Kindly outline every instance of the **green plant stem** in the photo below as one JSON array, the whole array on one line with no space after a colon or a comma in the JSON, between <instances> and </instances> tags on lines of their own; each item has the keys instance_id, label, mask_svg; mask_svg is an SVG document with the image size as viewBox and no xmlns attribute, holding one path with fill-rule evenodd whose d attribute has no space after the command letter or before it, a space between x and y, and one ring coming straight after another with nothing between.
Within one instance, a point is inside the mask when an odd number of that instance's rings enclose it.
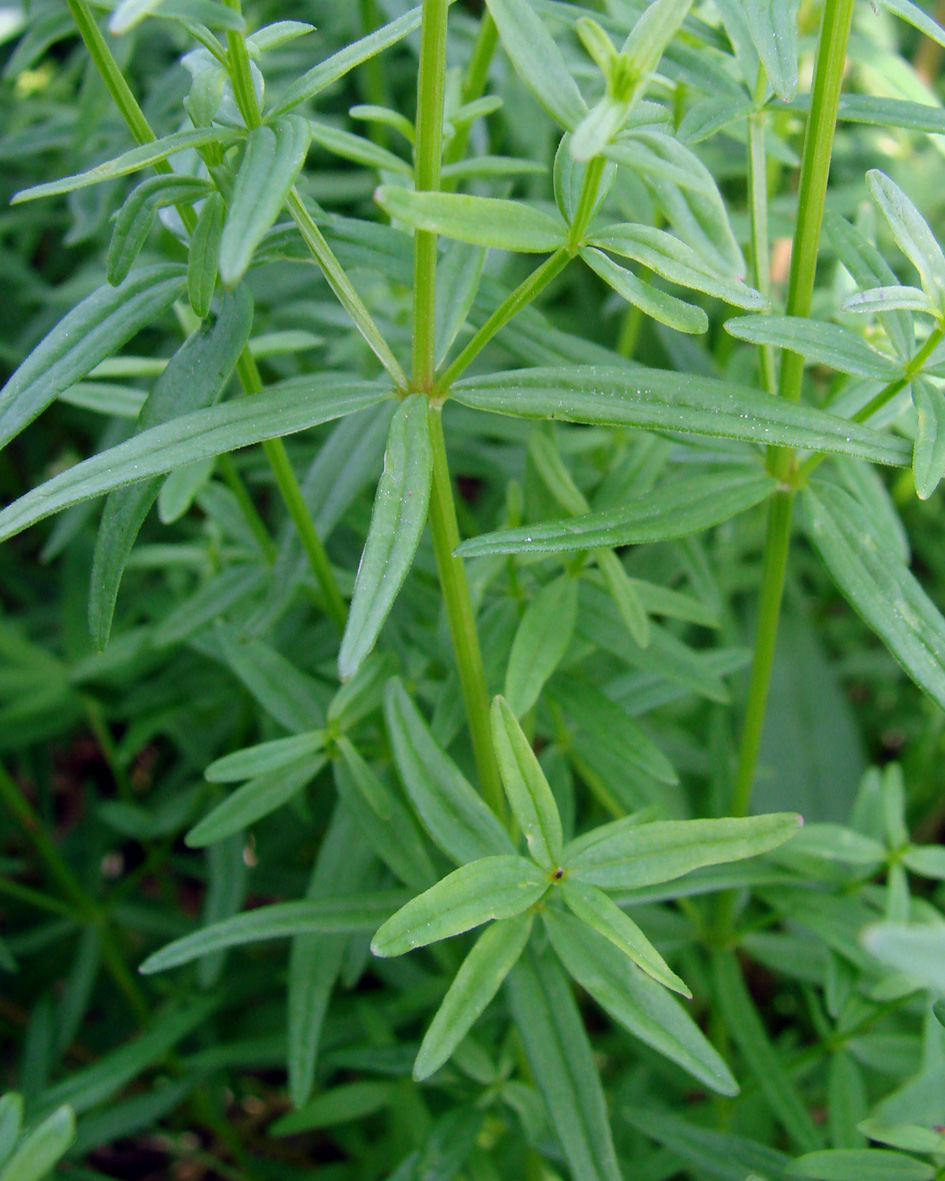
<instances>
[{"instance_id":1,"label":"green plant stem","mask_svg":"<svg viewBox=\"0 0 945 1181\"><path fill-rule=\"evenodd\" d=\"M245 519L258 544L266 562L270 567L274 564L278 551L242 480L230 455L224 453L218 457L217 463L221 476L236 498Z\"/></svg>"},{"instance_id":2,"label":"green plant stem","mask_svg":"<svg viewBox=\"0 0 945 1181\"><path fill-rule=\"evenodd\" d=\"M765 110L757 110L748 117L748 176L750 207L751 253L752 279L754 287L767 298L770 291L770 259L769 248L767 163L765 143ZM774 394L778 388L773 347L761 344L758 348L763 385L768 393Z\"/></svg>"},{"instance_id":3,"label":"green plant stem","mask_svg":"<svg viewBox=\"0 0 945 1181\"><path fill-rule=\"evenodd\" d=\"M498 41L498 31L487 8L483 13L474 45L467 66L462 87L462 100L463 104L473 101L481 96L488 80L489 69ZM456 163L463 159L468 143L471 130L471 123L467 123L459 129L448 145L444 155L445 164ZM450 189L456 186L454 180L442 186Z\"/></svg>"},{"instance_id":4,"label":"green plant stem","mask_svg":"<svg viewBox=\"0 0 945 1181\"><path fill-rule=\"evenodd\" d=\"M460 681L482 796L499 815L503 815L503 795L491 735L488 691L475 617L463 561L454 554L460 540L442 424L442 405L431 398L429 412L433 468L428 522ZM418 89L416 189L436 190L439 186L444 104L448 0L424 0ZM436 288L436 235L416 231L414 239L414 288L413 389L432 394L435 365L434 317Z\"/></svg>"},{"instance_id":5,"label":"green plant stem","mask_svg":"<svg viewBox=\"0 0 945 1181\"><path fill-rule=\"evenodd\" d=\"M478 354L489 342L516 314L535 300L540 293L571 261L568 251L562 248L550 256L517 287L496 309L436 381L436 389L441 395L446 393L451 385L465 370Z\"/></svg>"},{"instance_id":6,"label":"green plant stem","mask_svg":"<svg viewBox=\"0 0 945 1181\"><path fill-rule=\"evenodd\" d=\"M926 341L910 361L904 374L888 384L852 416L852 422L865 423L897 395L921 372L925 362L945 336L945 327L938 325L930 334ZM810 457L797 471L797 480L799 484L805 482L816 468L828 457L822 453Z\"/></svg>"},{"instance_id":7,"label":"green plant stem","mask_svg":"<svg viewBox=\"0 0 945 1181\"><path fill-rule=\"evenodd\" d=\"M825 0L809 117L802 156L797 222L792 254L787 305L787 314L806 318L810 311L836 119L854 0ZM789 551L793 494L781 490L770 501L757 626L747 708L741 737L732 800L732 814L743 817L749 811L768 697ZM779 395L793 401L800 400L803 360L800 355L787 351L782 356ZM768 465L781 481L790 481L795 465L795 451L790 448L771 448ZM725 927L730 923L734 899L724 894L720 902Z\"/></svg>"},{"instance_id":8,"label":"green plant stem","mask_svg":"<svg viewBox=\"0 0 945 1181\"><path fill-rule=\"evenodd\" d=\"M263 448L283 500L288 510L323 595L327 612L339 632L343 632L347 617L347 609L339 590L325 549L318 535L284 444L280 438L263 441ZM246 394L258 394L262 389L262 382L254 361L247 348L237 361L237 371Z\"/></svg>"}]
</instances>

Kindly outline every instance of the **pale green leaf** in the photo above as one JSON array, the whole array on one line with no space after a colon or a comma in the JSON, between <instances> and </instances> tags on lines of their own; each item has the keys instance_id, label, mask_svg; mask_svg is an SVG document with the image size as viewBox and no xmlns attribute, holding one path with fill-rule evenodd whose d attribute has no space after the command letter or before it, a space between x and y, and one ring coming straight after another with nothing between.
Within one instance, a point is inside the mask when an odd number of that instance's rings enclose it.
<instances>
[{"instance_id":1,"label":"pale green leaf","mask_svg":"<svg viewBox=\"0 0 945 1181\"><path fill-rule=\"evenodd\" d=\"M476 245L526 253L543 253L555 251L567 241L567 229L564 222L548 213L517 201L439 192L417 192L393 185L383 185L375 192L375 200L389 216L413 228Z\"/></svg>"},{"instance_id":2,"label":"pale green leaf","mask_svg":"<svg viewBox=\"0 0 945 1181\"><path fill-rule=\"evenodd\" d=\"M501 695L492 701L491 720L493 742L502 780L514 814L526 839L530 853L536 862L548 870L553 870L560 865L563 848L562 826L555 799L533 750L508 703Z\"/></svg>"},{"instance_id":3,"label":"pale green leaf","mask_svg":"<svg viewBox=\"0 0 945 1181\"><path fill-rule=\"evenodd\" d=\"M578 583L570 575L562 575L542 588L528 605L517 628L509 655L505 681L505 696L514 714L520 717L533 707L545 683L560 663L570 645L577 617L578 601Z\"/></svg>"}]
</instances>

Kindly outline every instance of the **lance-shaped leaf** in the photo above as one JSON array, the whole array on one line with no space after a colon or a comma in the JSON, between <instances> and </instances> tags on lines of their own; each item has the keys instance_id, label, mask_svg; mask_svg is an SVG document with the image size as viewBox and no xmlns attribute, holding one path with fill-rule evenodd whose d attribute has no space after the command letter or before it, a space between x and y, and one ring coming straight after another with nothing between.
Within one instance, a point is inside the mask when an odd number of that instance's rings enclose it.
<instances>
[{"instance_id":1,"label":"lance-shaped leaf","mask_svg":"<svg viewBox=\"0 0 945 1181\"><path fill-rule=\"evenodd\" d=\"M630 889L672 880L700 867L745 859L770 851L790 839L802 822L797 814L783 813L758 817L654 822L626 829L619 822L599 828L574 857L565 849L565 864L572 875L579 880L608 889Z\"/></svg>"},{"instance_id":2,"label":"lance-shaped leaf","mask_svg":"<svg viewBox=\"0 0 945 1181\"><path fill-rule=\"evenodd\" d=\"M693 995L683 981L671 970L657 950L628 915L600 889L566 876L560 886L561 894L566 904L576 918L602 935L617 947L648 975L661 984L689 998Z\"/></svg>"},{"instance_id":3,"label":"lance-shaped leaf","mask_svg":"<svg viewBox=\"0 0 945 1181\"><path fill-rule=\"evenodd\" d=\"M392 678L385 691L384 704L385 716L397 767L412 804L431 838L453 861L462 864L490 856L514 853L514 848L503 826L437 742L401 682Z\"/></svg>"},{"instance_id":4,"label":"lance-shaped leaf","mask_svg":"<svg viewBox=\"0 0 945 1181\"><path fill-rule=\"evenodd\" d=\"M384 692L384 713L396 763L408 795L425 829L448 857L460 864L483 857L514 853L515 849L502 825L435 738L401 682L392 677Z\"/></svg>"},{"instance_id":5,"label":"lance-shaped leaf","mask_svg":"<svg viewBox=\"0 0 945 1181\"><path fill-rule=\"evenodd\" d=\"M884 964L907 975L935 993L945 995L945 925L933 925L882 923L867 927L862 937L863 944L869 952Z\"/></svg>"},{"instance_id":6,"label":"lance-shaped leaf","mask_svg":"<svg viewBox=\"0 0 945 1181\"><path fill-rule=\"evenodd\" d=\"M786 102L790 102L795 96L798 86L798 11L801 0L743 0L741 6L754 48L763 65L765 73L776 95Z\"/></svg>"},{"instance_id":7,"label":"lance-shaped leaf","mask_svg":"<svg viewBox=\"0 0 945 1181\"><path fill-rule=\"evenodd\" d=\"M135 435L178 417L211 405L219 399L232 373L239 355L249 338L253 317L253 302L245 286L223 298L219 315L214 322L205 322L181 347L170 360L143 406L136 424ZM90 630L95 647L103 648L108 641L120 582L138 532L160 491L161 481L153 479L113 492L106 501L93 555L89 609Z\"/></svg>"},{"instance_id":8,"label":"lance-shaped leaf","mask_svg":"<svg viewBox=\"0 0 945 1181\"><path fill-rule=\"evenodd\" d=\"M371 945L374 955L386 957L397 956L416 948L459 934L492 920L512 918L526 910L540 899L549 887L548 875L530 861L518 856L496 856L481 859L461 867L404 906L377 931Z\"/></svg>"},{"instance_id":9,"label":"lance-shaped leaf","mask_svg":"<svg viewBox=\"0 0 945 1181\"><path fill-rule=\"evenodd\" d=\"M809 533L840 590L871 628L879 635L907 674L945 709L945 619L898 555L891 553L876 533L871 518L845 490L820 483L804 491L805 516Z\"/></svg>"},{"instance_id":10,"label":"lance-shaped leaf","mask_svg":"<svg viewBox=\"0 0 945 1181\"><path fill-rule=\"evenodd\" d=\"M456 552L467 557L496 553L548 553L571 552L604 546L619 546L676 538L699 532L743 512L766 499L776 489L776 482L762 470L741 468L704 473L698 477L687 477L667 483L632 499L617 508L566 519L487 534L463 542Z\"/></svg>"},{"instance_id":11,"label":"lance-shaped leaf","mask_svg":"<svg viewBox=\"0 0 945 1181\"><path fill-rule=\"evenodd\" d=\"M881 314L893 311L916 311L937 314L937 309L926 293L919 288L899 285L875 287L856 293L845 300L840 310L862 314Z\"/></svg>"},{"instance_id":12,"label":"lance-shaped leaf","mask_svg":"<svg viewBox=\"0 0 945 1181\"><path fill-rule=\"evenodd\" d=\"M279 115L312 98L333 84L359 65L369 60L398 42L421 25L422 8L418 5L403 15L362 38L346 46L305 73L288 87L272 114Z\"/></svg>"},{"instance_id":13,"label":"lance-shaped leaf","mask_svg":"<svg viewBox=\"0 0 945 1181\"><path fill-rule=\"evenodd\" d=\"M176 264L160 264L138 269L119 288L101 287L65 316L25 359L0 391L0 448L42 412L58 395L83 378L104 358L112 354L171 305L183 290L185 279L181 267Z\"/></svg>"},{"instance_id":14,"label":"lance-shaped leaf","mask_svg":"<svg viewBox=\"0 0 945 1181\"><path fill-rule=\"evenodd\" d=\"M553 870L560 865L563 848L562 826L555 799L533 750L508 703L500 696L494 699L491 710L491 722L494 748L505 790L534 860L548 870Z\"/></svg>"},{"instance_id":15,"label":"lance-shaped leaf","mask_svg":"<svg viewBox=\"0 0 945 1181\"><path fill-rule=\"evenodd\" d=\"M551 252L564 245L567 238L567 228L562 220L550 214L517 201L439 192L416 192L397 186L384 185L375 192L375 199L389 216L414 228L476 245L529 253Z\"/></svg>"},{"instance_id":16,"label":"lance-shaped leaf","mask_svg":"<svg viewBox=\"0 0 945 1181\"><path fill-rule=\"evenodd\" d=\"M212 844L246 828L277 809L301 791L322 768L327 760L323 754L313 758L306 756L287 766L261 774L245 783L210 812L186 834L185 841L188 846L197 848Z\"/></svg>"},{"instance_id":17,"label":"lance-shaped leaf","mask_svg":"<svg viewBox=\"0 0 945 1181\"><path fill-rule=\"evenodd\" d=\"M459 969L422 1042L414 1067L413 1075L419 1082L432 1074L448 1059L493 998L524 949L532 929L533 915L529 913L494 923L481 935Z\"/></svg>"},{"instance_id":18,"label":"lance-shaped leaf","mask_svg":"<svg viewBox=\"0 0 945 1181\"><path fill-rule=\"evenodd\" d=\"M917 494L924 500L930 497L945 474L945 395L939 385L926 378L916 377L912 385L912 395L917 414L917 427L913 459L913 471Z\"/></svg>"},{"instance_id":19,"label":"lance-shaped leaf","mask_svg":"<svg viewBox=\"0 0 945 1181\"><path fill-rule=\"evenodd\" d=\"M240 133L216 125L212 127L183 130L139 146L111 160L84 172L22 190L13 197L10 204L14 204L69 192L142 170L176 153L214 143L224 146L239 138Z\"/></svg>"},{"instance_id":20,"label":"lance-shaped leaf","mask_svg":"<svg viewBox=\"0 0 945 1181\"><path fill-rule=\"evenodd\" d=\"M75 1116L71 1107L63 1106L52 1113L26 1136L13 1155L0 1170L0 1180L5 1181L44 1181L75 1139Z\"/></svg>"},{"instance_id":21,"label":"lance-shaped leaf","mask_svg":"<svg viewBox=\"0 0 945 1181\"><path fill-rule=\"evenodd\" d=\"M900 368L896 361L872 348L856 333L839 325L790 316L745 316L728 320L725 326L730 335L751 343L772 345L798 353L806 358L828 366L840 372L886 381L890 381L899 376Z\"/></svg>"},{"instance_id":22,"label":"lance-shaped leaf","mask_svg":"<svg viewBox=\"0 0 945 1181\"><path fill-rule=\"evenodd\" d=\"M653 319L677 331L690 334L700 334L707 331L709 322L704 310L677 298L640 279L627 269L618 265L601 251L590 247L583 247L580 252L582 260L625 300Z\"/></svg>"},{"instance_id":23,"label":"lance-shaped leaf","mask_svg":"<svg viewBox=\"0 0 945 1181\"><path fill-rule=\"evenodd\" d=\"M581 365L571 367L524 369L461 379L452 386L452 395L459 403L478 409L530 419L554 419L598 425L635 427L714 436L849 455L895 466L906 466L910 460L909 445L901 440L828 413L723 381L656 369Z\"/></svg>"},{"instance_id":24,"label":"lance-shaped leaf","mask_svg":"<svg viewBox=\"0 0 945 1181\"><path fill-rule=\"evenodd\" d=\"M813 1152L797 1158L787 1168L786 1172L790 1177L806 1178L812 1181L931 1181L937 1174L934 1166L905 1154L885 1149L838 1149Z\"/></svg>"},{"instance_id":25,"label":"lance-shaped leaf","mask_svg":"<svg viewBox=\"0 0 945 1181\"><path fill-rule=\"evenodd\" d=\"M610 1130L601 1080L583 1020L566 977L552 955L539 956L526 951L510 974L508 984L511 1009L537 1083L541 1090L556 1134L575 1178L585 1181L620 1181L621 1177Z\"/></svg>"},{"instance_id":26,"label":"lance-shaped leaf","mask_svg":"<svg viewBox=\"0 0 945 1181\"><path fill-rule=\"evenodd\" d=\"M353 676L373 647L413 561L426 520L432 476L432 453L425 395L415 394L405 399L391 422L383 471L378 485L371 522L357 574L349 616L339 655L339 674L344 681Z\"/></svg>"},{"instance_id":27,"label":"lance-shaped leaf","mask_svg":"<svg viewBox=\"0 0 945 1181\"><path fill-rule=\"evenodd\" d=\"M106 255L106 274L109 284L118 285L125 279L143 247L153 225L159 209L173 205L182 206L189 205L208 194L209 182L191 176L159 174L141 182L125 200L115 219L112 235Z\"/></svg>"},{"instance_id":28,"label":"lance-shaped leaf","mask_svg":"<svg viewBox=\"0 0 945 1181\"><path fill-rule=\"evenodd\" d=\"M274 224L305 161L310 141L308 120L289 114L252 129L249 133L228 209L220 244L219 272L224 285L234 286L245 272L257 247L268 229Z\"/></svg>"},{"instance_id":29,"label":"lance-shaped leaf","mask_svg":"<svg viewBox=\"0 0 945 1181\"><path fill-rule=\"evenodd\" d=\"M910 198L888 177L879 170L872 170L867 173L867 185L872 199L884 217L899 247L919 272L922 286L939 310L945 309L945 255L926 221Z\"/></svg>"},{"instance_id":30,"label":"lance-shaped leaf","mask_svg":"<svg viewBox=\"0 0 945 1181\"><path fill-rule=\"evenodd\" d=\"M23 1116L23 1103L22 1096L15 1092L8 1092L0 1098L0 1164L5 1163L10 1155L20 1135Z\"/></svg>"},{"instance_id":31,"label":"lance-shaped leaf","mask_svg":"<svg viewBox=\"0 0 945 1181\"><path fill-rule=\"evenodd\" d=\"M578 601L578 581L565 573L541 589L526 609L516 632L509 656L505 682L505 696L514 714L520 716L530 710L537 700L543 686L562 660L571 642L577 617Z\"/></svg>"},{"instance_id":32,"label":"lance-shaped leaf","mask_svg":"<svg viewBox=\"0 0 945 1181\"><path fill-rule=\"evenodd\" d=\"M551 117L567 130L573 130L587 112L587 107L557 45L526 0L487 0L489 11L497 27L502 44L520 78Z\"/></svg>"},{"instance_id":33,"label":"lance-shaped leaf","mask_svg":"<svg viewBox=\"0 0 945 1181\"><path fill-rule=\"evenodd\" d=\"M371 932L403 902L403 891L378 891L366 893L274 904L246 912L178 939L147 958L139 969L144 975L172 968L222 949L270 939L318 933L334 934Z\"/></svg>"},{"instance_id":34,"label":"lance-shaped leaf","mask_svg":"<svg viewBox=\"0 0 945 1181\"><path fill-rule=\"evenodd\" d=\"M291 379L259 396L196 411L146 431L55 476L0 512L0 541L51 515L78 502L193 462L271 438L284 436L359 411L384 399L388 392L380 386L333 377Z\"/></svg>"},{"instance_id":35,"label":"lance-shaped leaf","mask_svg":"<svg viewBox=\"0 0 945 1181\"><path fill-rule=\"evenodd\" d=\"M209 782L222 783L246 780L259 775L276 771L293 763L303 757L313 755L323 749L326 741L325 731L316 730L307 733L263 743L238 751L214 761L205 771L205 777Z\"/></svg>"},{"instance_id":36,"label":"lance-shaped leaf","mask_svg":"<svg viewBox=\"0 0 945 1181\"><path fill-rule=\"evenodd\" d=\"M624 224L609 227L590 237L589 244L637 261L673 283L699 291L750 311L761 311L768 302L761 293L749 287L734 276L717 271L689 245L665 231L646 225Z\"/></svg>"},{"instance_id":37,"label":"lance-shaped leaf","mask_svg":"<svg viewBox=\"0 0 945 1181\"><path fill-rule=\"evenodd\" d=\"M220 238L222 234L225 209L225 204L221 195L214 191L204 202L197 217L197 221L190 239L187 274L189 302L194 314L203 319L209 312L218 274Z\"/></svg>"},{"instance_id":38,"label":"lance-shaped leaf","mask_svg":"<svg viewBox=\"0 0 945 1181\"><path fill-rule=\"evenodd\" d=\"M675 998L632 963L625 954L601 934L566 913L548 908L542 916L554 949L569 973L611 1016L635 1036L680 1066L714 1091L727 1095L737 1094L738 1086L722 1058Z\"/></svg>"}]
</instances>

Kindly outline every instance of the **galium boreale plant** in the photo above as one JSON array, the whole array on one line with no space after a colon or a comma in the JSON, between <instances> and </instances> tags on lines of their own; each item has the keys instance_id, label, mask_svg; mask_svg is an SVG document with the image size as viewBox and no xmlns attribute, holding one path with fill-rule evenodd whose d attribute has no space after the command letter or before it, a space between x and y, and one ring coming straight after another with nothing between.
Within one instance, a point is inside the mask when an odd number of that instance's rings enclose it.
<instances>
[{"instance_id":1,"label":"galium boreale plant","mask_svg":"<svg viewBox=\"0 0 945 1181\"><path fill-rule=\"evenodd\" d=\"M1 147L25 181L6 216L42 228L39 199L67 198L72 240L88 249L65 317L41 314L4 348L19 362L0 394L5 486L31 484L0 512L3 541L61 513L42 547L62 617L23 593L40 569L27 541L5 547L5 592L26 614L0 621L0 740L19 772L0 772L0 799L32 846L37 868L0 861L0 887L18 920L0 962L30 982L51 946L64 984L12 1004L26 1025L19 1096L0 1100L0 1181L33 1181L67 1154L66 1173L89 1181L114 1143L161 1128L168 1158L247 1181L308 1176L327 1143L331 1178L704 1178L936 1179L945 1169L945 968L941 848L912 835L902 772L867 768L859 718L808 620L807 601L848 665L929 726L908 769L917 798L933 805L945 688L945 621L912 569L902 508L933 571L941 517L934 493L945 470L945 259L933 229L881 156L891 142L941 192L941 106L900 45L945 45L942 28L912 0L610 0L592 9L548 0L488 0L480 15L456 0L311 6L320 26L231 0L121 0L116 4L36 11L7 63L17 123ZM109 778L60 849L40 749L82 727L93 733ZM786 623L814 655L787 717L777 641ZM866 630L831 631L835 587L927 698L881 657L863 672ZM811 780L770 785L771 733L809 750ZM50 117L38 94L72 82L79 111ZM53 181L23 147L37 133L70 175ZM263 1135L232 1120L239 1097L274 1116ZM46 281L17 286L16 308L55 303ZM141 850L138 866L102 877L113 845ZM200 919L179 915L174 893L198 879ZM59 414L78 440L67 463L57 443ZM254 944L288 938L288 958ZM816 779L837 747L839 774ZM202 1149L174 1135L198 1127Z\"/></svg>"}]
</instances>

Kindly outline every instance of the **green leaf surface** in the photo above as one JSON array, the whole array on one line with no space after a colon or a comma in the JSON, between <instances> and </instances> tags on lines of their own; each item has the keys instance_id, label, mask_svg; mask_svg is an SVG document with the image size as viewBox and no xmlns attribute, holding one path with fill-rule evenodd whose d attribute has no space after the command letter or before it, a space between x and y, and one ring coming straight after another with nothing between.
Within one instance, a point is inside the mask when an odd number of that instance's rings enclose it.
<instances>
[{"instance_id":1,"label":"green leaf surface","mask_svg":"<svg viewBox=\"0 0 945 1181\"><path fill-rule=\"evenodd\" d=\"M207 780L214 783L236 782L277 771L304 757L314 755L324 748L326 735L322 729L286 738L270 741L240 750L216 760L207 767L205 774Z\"/></svg>"},{"instance_id":2,"label":"green leaf surface","mask_svg":"<svg viewBox=\"0 0 945 1181\"><path fill-rule=\"evenodd\" d=\"M798 12L800 0L748 0L741 5L756 53L763 66L767 78L778 97L785 101L793 99L798 87Z\"/></svg>"},{"instance_id":3,"label":"green leaf surface","mask_svg":"<svg viewBox=\"0 0 945 1181\"><path fill-rule=\"evenodd\" d=\"M202 319L208 315L217 280L219 260L219 252L225 212L225 204L221 194L214 192L207 197L201 208L190 240L187 272L188 296L191 308L196 316Z\"/></svg>"},{"instance_id":4,"label":"green leaf surface","mask_svg":"<svg viewBox=\"0 0 945 1181\"><path fill-rule=\"evenodd\" d=\"M517 201L439 192L416 192L397 186L383 185L375 193L375 200L389 216L413 228L476 245L526 253L549 253L564 245L567 238L567 228L561 220L543 211Z\"/></svg>"},{"instance_id":5,"label":"green leaf surface","mask_svg":"<svg viewBox=\"0 0 945 1181\"><path fill-rule=\"evenodd\" d=\"M926 221L912 201L896 183L878 169L867 172L867 186L874 203L886 220L899 247L919 273L923 288L940 310L945 306L945 255Z\"/></svg>"},{"instance_id":6,"label":"green leaf surface","mask_svg":"<svg viewBox=\"0 0 945 1181\"><path fill-rule=\"evenodd\" d=\"M935 490L945 474L945 396L939 384L922 377L916 377L912 384L912 394L917 416L917 427L913 459L913 471L917 493L921 500L927 500Z\"/></svg>"},{"instance_id":7,"label":"green leaf surface","mask_svg":"<svg viewBox=\"0 0 945 1181\"><path fill-rule=\"evenodd\" d=\"M608 1120L605 1096L584 1023L567 980L553 956L525 953L510 974L508 984L512 1013L527 1054L532 1073L544 1097L552 1125L574 1176L584 1181L620 1181L621 1177Z\"/></svg>"},{"instance_id":8,"label":"green leaf surface","mask_svg":"<svg viewBox=\"0 0 945 1181\"><path fill-rule=\"evenodd\" d=\"M625 300L651 318L676 331L692 334L702 334L708 330L709 320L703 309L683 301L640 279L630 271L616 264L602 251L589 247L583 247L579 254L587 265Z\"/></svg>"},{"instance_id":9,"label":"green leaf surface","mask_svg":"<svg viewBox=\"0 0 945 1181\"><path fill-rule=\"evenodd\" d=\"M274 224L305 161L310 141L310 128L307 120L295 115L285 115L248 132L246 146L227 211L220 242L219 271L222 282L231 288L238 282L250 264L253 254L268 229Z\"/></svg>"},{"instance_id":10,"label":"green leaf surface","mask_svg":"<svg viewBox=\"0 0 945 1181\"><path fill-rule=\"evenodd\" d=\"M550 871L560 866L563 849L563 837L560 817L554 797L533 750L507 701L500 696L492 700L491 723L494 747L503 783L517 821L526 839L530 854L537 863Z\"/></svg>"},{"instance_id":11,"label":"green leaf surface","mask_svg":"<svg viewBox=\"0 0 945 1181\"><path fill-rule=\"evenodd\" d=\"M568 575L563 575L542 587L527 607L517 628L508 659L504 692L510 708L516 716L521 717L534 706L545 683L563 659L573 637L578 607L578 582Z\"/></svg>"},{"instance_id":12,"label":"green leaf surface","mask_svg":"<svg viewBox=\"0 0 945 1181\"><path fill-rule=\"evenodd\" d=\"M498 553L551 553L572 552L604 546L620 546L672 539L703 531L759 504L775 490L776 481L761 470L738 468L679 478L633 498L616 508L556 521L485 534L462 543L457 552L465 558Z\"/></svg>"},{"instance_id":13,"label":"green leaf surface","mask_svg":"<svg viewBox=\"0 0 945 1181\"><path fill-rule=\"evenodd\" d=\"M310 1100L298 1110L284 1115L273 1123L271 1130L272 1136L281 1137L333 1126L365 1118L388 1106L394 1097L392 1084L387 1082L361 1081L343 1084L325 1090Z\"/></svg>"},{"instance_id":14,"label":"green leaf surface","mask_svg":"<svg viewBox=\"0 0 945 1181\"><path fill-rule=\"evenodd\" d=\"M518 960L528 940L533 925L533 914L528 914L493 923L479 938L459 969L422 1042L414 1067L414 1076L419 1082L430 1076L445 1063L493 998L508 974Z\"/></svg>"},{"instance_id":15,"label":"green leaf surface","mask_svg":"<svg viewBox=\"0 0 945 1181\"><path fill-rule=\"evenodd\" d=\"M452 396L461 404L490 412L530 419L551 419L595 425L631 427L714 436L849 455L901 467L909 463L909 447L904 441L816 409L771 397L731 383L679 373L634 367L576 366L572 367L524 369L462 379L452 386Z\"/></svg>"},{"instance_id":16,"label":"green leaf surface","mask_svg":"<svg viewBox=\"0 0 945 1181\"><path fill-rule=\"evenodd\" d=\"M71 1108L63 1106L51 1114L27 1135L6 1164L0 1170L0 1181L40 1181L48 1175L68 1149L75 1137L75 1115Z\"/></svg>"},{"instance_id":17,"label":"green leaf surface","mask_svg":"<svg viewBox=\"0 0 945 1181\"><path fill-rule=\"evenodd\" d=\"M188 846L198 848L213 844L248 827L280 807L304 788L319 772L327 760L323 754L313 757L306 756L294 763L257 776L241 786L210 812L186 834L185 841Z\"/></svg>"},{"instance_id":18,"label":"green leaf surface","mask_svg":"<svg viewBox=\"0 0 945 1181\"><path fill-rule=\"evenodd\" d=\"M481 858L513 853L514 849L504 828L438 743L401 682L392 678L385 691L384 704L385 716L398 771L420 820L433 840L452 860L461 865Z\"/></svg>"},{"instance_id":19,"label":"green leaf surface","mask_svg":"<svg viewBox=\"0 0 945 1181\"><path fill-rule=\"evenodd\" d=\"M49 516L81 501L194 462L270 438L282 437L361 410L384 400L388 391L375 385L333 375L329 378L291 379L257 397L196 411L144 432L57 475L0 512L0 541Z\"/></svg>"},{"instance_id":20,"label":"green leaf surface","mask_svg":"<svg viewBox=\"0 0 945 1181\"><path fill-rule=\"evenodd\" d=\"M58 395L83 378L102 360L114 352L167 309L184 289L184 275L178 264L159 264L138 269L117 289L107 285L95 291L64 317L24 360L0 391L0 447L4 445L43 411Z\"/></svg>"},{"instance_id":21,"label":"green leaf surface","mask_svg":"<svg viewBox=\"0 0 945 1181\"><path fill-rule=\"evenodd\" d=\"M482 858L459 868L425 892L410 901L377 931L371 946L375 955L387 957L401 955L415 948L462 933L491 920L512 918L526 910L541 898L549 887L549 876L525 858L507 855Z\"/></svg>"},{"instance_id":22,"label":"green leaf surface","mask_svg":"<svg viewBox=\"0 0 945 1181\"><path fill-rule=\"evenodd\" d=\"M790 1176L813 1179L817 1181L930 1181L936 1174L933 1166L901 1153L876 1148L870 1149L843 1149L814 1152L801 1157L788 1166L787 1171Z\"/></svg>"},{"instance_id":23,"label":"green leaf surface","mask_svg":"<svg viewBox=\"0 0 945 1181\"><path fill-rule=\"evenodd\" d=\"M738 1094L738 1085L723 1060L682 1007L666 990L643 972L606 937L569 915L549 908L542 914L553 947L570 974L614 1019L636 1036L716 1092L727 1095Z\"/></svg>"},{"instance_id":24,"label":"green leaf surface","mask_svg":"<svg viewBox=\"0 0 945 1181\"><path fill-rule=\"evenodd\" d=\"M567 847L564 854L565 863L571 874L580 881L608 889L632 889L674 879L700 867L746 859L772 850L791 838L802 822L797 814L785 813L740 819L734 818L684 821L658 821L624 829L619 822L598 828L574 856Z\"/></svg>"},{"instance_id":25,"label":"green leaf surface","mask_svg":"<svg viewBox=\"0 0 945 1181\"><path fill-rule=\"evenodd\" d=\"M366 893L274 904L246 912L178 939L147 958L139 969L145 975L178 966L225 948L272 939L316 933L333 934L372 932L402 902L404 895L400 890Z\"/></svg>"},{"instance_id":26,"label":"green leaf surface","mask_svg":"<svg viewBox=\"0 0 945 1181\"><path fill-rule=\"evenodd\" d=\"M840 372L887 381L894 380L899 374L899 367L893 359L885 356L870 346L856 333L839 325L815 321L794 316L745 316L728 320L725 326L727 332L738 339L757 344L766 344L796 352L808 359L828 366Z\"/></svg>"},{"instance_id":27,"label":"green leaf surface","mask_svg":"<svg viewBox=\"0 0 945 1181\"><path fill-rule=\"evenodd\" d=\"M863 934L862 941L867 950L881 962L917 981L937 994L945 994L945 925L926 926L918 924L880 923L868 927Z\"/></svg>"},{"instance_id":28,"label":"green leaf surface","mask_svg":"<svg viewBox=\"0 0 945 1181\"><path fill-rule=\"evenodd\" d=\"M106 278L114 287L124 281L144 246L155 220L158 210L173 205L180 207L188 206L208 193L208 183L194 177L160 174L139 183L122 205L115 218L111 239L106 254Z\"/></svg>"},{"instance_id":29,"label":"green leaf surface","mask_svg":"<svg viewBox=\"0 0 945 1181\"><path fill-rule=\"evenodd\" d=\"M803 495L809 533L838 587L867 624L877 633L909 676L945 709L945 620L899 556L889 553L862 507L845 490L819 483L806 489Z\"/></svg>"},{"instance_id":30,"label":"green leaf surface","mask_svg":"<svg viewBox=\"0 0 945 1181\"><path fill-rule=\"evenodd\" d=\"M371 651L412 564L426 520L432 479L432 454L426 397L420 393L408 397L399 408L391 424L382 475L378 485L371 523L358 571L348 619L339 654L339 674L344 681L353 676Z\"/></svg>"}]
</instances>

